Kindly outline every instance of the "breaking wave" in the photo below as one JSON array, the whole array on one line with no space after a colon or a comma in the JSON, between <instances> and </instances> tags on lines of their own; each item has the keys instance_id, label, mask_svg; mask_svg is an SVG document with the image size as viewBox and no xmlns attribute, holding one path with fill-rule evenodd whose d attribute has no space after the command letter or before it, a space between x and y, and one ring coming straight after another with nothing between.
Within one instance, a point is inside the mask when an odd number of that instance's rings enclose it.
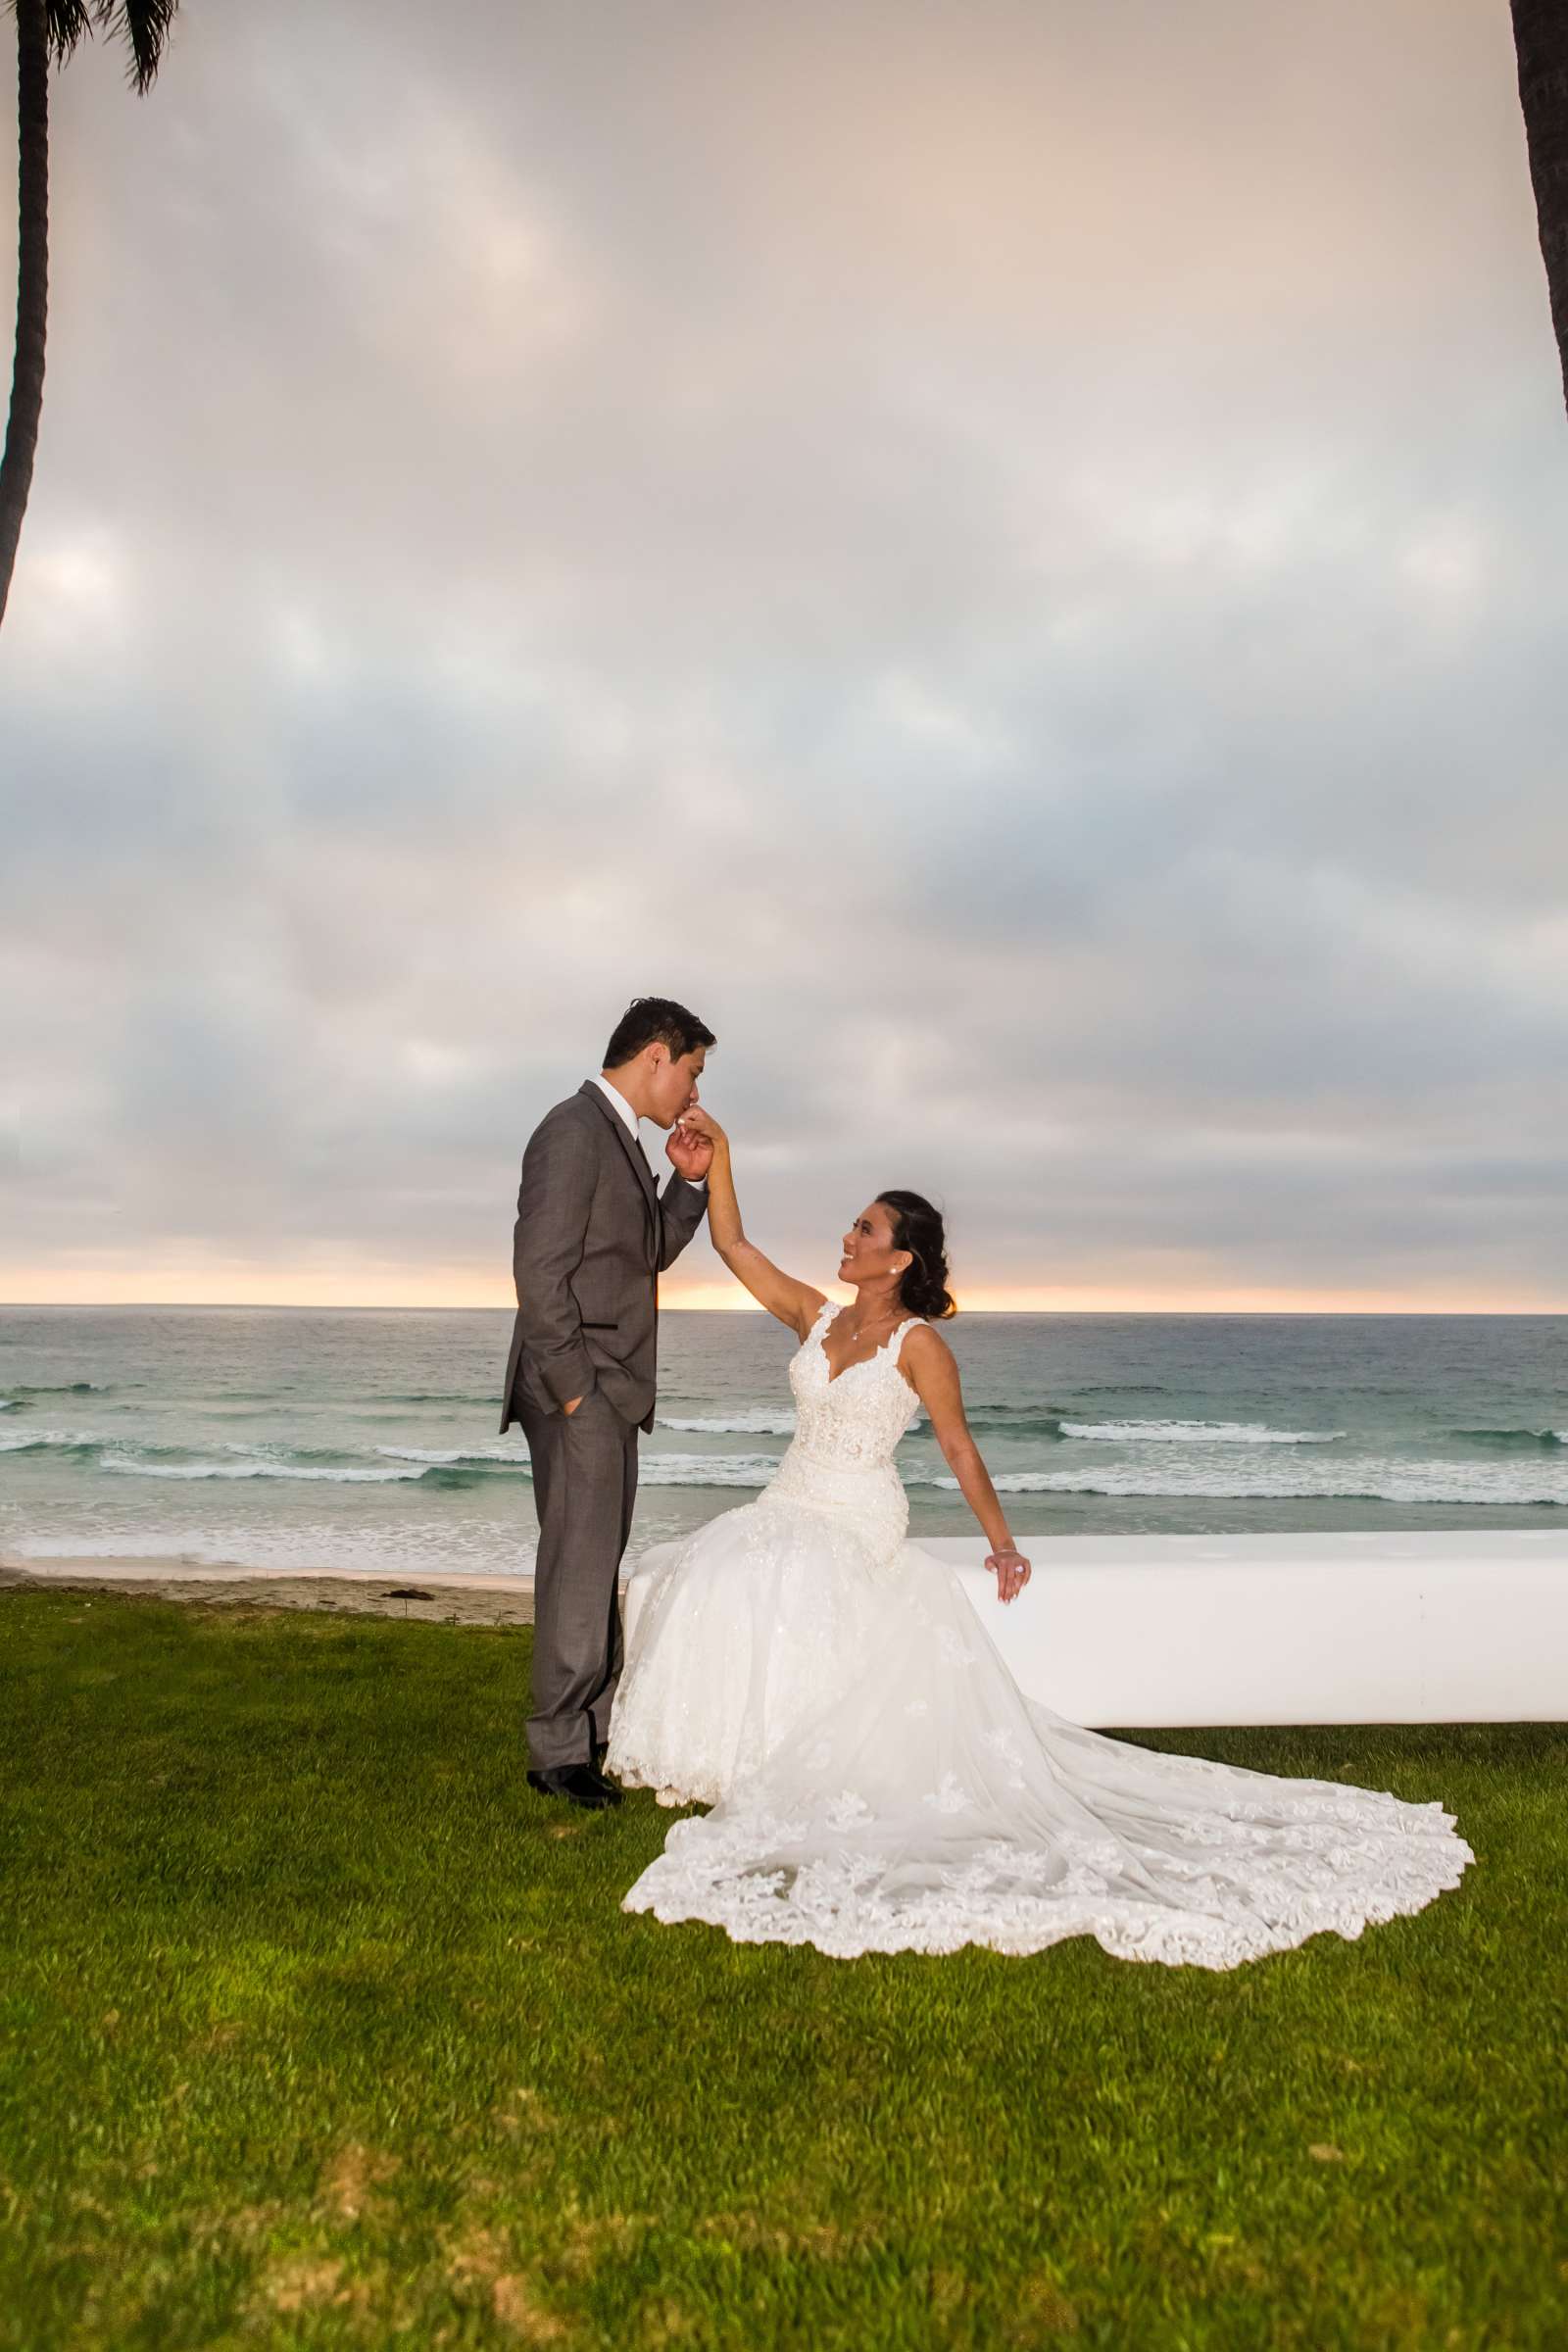
<instances>
[{"instance_id":1,"label":"breaking wave","mask_svg":"<svg viewBox=\"0 0 1568 2352\"><path fill-rule=\"evenodd\" d=\"M378 1455L397 1461L421 1464L431 1467L447 1467L469 1464L511 1468L527 1474L531 1468L526 1451L497 1444L491 1446L471 1447L429 1447L379 1446L374 1449Z\"/></svg>"},{"instance_id":2,"label":"breaking wave","mask_svg":"<svg viewBox=\"0 0 1568 2352\"><path fill-rule=\"evenodd\" d=\"M101 1442L87 1435L55 1430L28 1430L0 1436L0 1453L19 1453L49 1449L61 1449L77 1452L90 1452Z\"/></svg>"},{"instance_id":3,"label":"breaking wave","mask_svg":"<svg viewBox=\"0 0 1568 2352\"><path fill-rule=\"evenodd\" d=\"M659 1415L657 1425L676 1433L713 1435L735 1434L780 1436L792 1436L796 1428L795 1413L779 1407L757 1406L717 1415Z\"/></svg>"},{"instance_id":4,"label":"breaking wave","mask_svg":"<svg viewBox=\"0 0 1568 2352\"><path fill-rule=\"evenodd\" d=\"M639 1486L664 1487L760 1488L765 1485L779 1465L777 1455L742 1454L727 1456L693 1454L645 1454L639 1469Z\"/></svg>"},{"instance_id":5,"label":"breaking wave","mask_svg":"<svg viewBox=\"0 0 1568 2352\"><path fill-rule=\"evenodd\" d=\"M1523 1466L1436 1460L1403 1462L1366 1458L1312 1475L1302 1463L1229 1465L1221 1463L1107 1464L1098 1469L1004 1472L993 1478L999 1492L1018 1494L1075 1494L1121 1497L1182 1497L1223 1500L1340 1499L1438 1505L1568 1506L1568 1475L1533 1475ZM956 1478L933 1471L907 1476L906 1483L956 1490Z\"/></svg>"},{"instance_id":6,"label":"breaking wave","mask_svg":"<svg viewBox=\"0 0 1568 2352\"><path fill-rule=\"evenodd\" d=\"M176 1481L276 1479L341 1484L371 1484L417 1480L424 1473L416 1468L324 1465L285 1459L258 1458L223 1462L202 1461L180 1463L153 1460L127 1452L104 1452L99 1465L105 1472Z\"/></svg>"},{"instance_id":7,"label":"breaking wave","mask_svg":"<svg viewBox=\"0 0 1568 2352\"><path fill-rule=\"evenodd\" d=\"M1318 1431L1283 1430L1259 1423L1165 1419L1090 1422L1062 1419L1059 1429L1066 1438L1120 1443L1248 1445L1329 1445L1347 1437L1344 1430Z\"/></svg>"},{"instance_id":8,"label":"breaking wave","mask_svg":"<svg viewBox=\"0 0 1568 2352\"><path fill-rule=\"evenodd\" d=\"M1561 1447L1568 1444L1568 1432L1554 1429L1532 1430L1524 1428L1481 1428L1455 1430L1449 1434L1458 1441L1485 1448L1529 1452Z\"/></svg>"}]
</instances>

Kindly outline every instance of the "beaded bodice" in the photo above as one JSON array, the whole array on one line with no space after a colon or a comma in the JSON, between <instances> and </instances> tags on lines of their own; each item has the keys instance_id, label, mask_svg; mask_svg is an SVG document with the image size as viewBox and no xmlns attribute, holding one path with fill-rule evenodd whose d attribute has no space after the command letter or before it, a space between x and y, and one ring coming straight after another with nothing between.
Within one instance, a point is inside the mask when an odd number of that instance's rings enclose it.
<instances>
[{"instance_id":1,"label":"beaded bodice","mask_svg":"<svg viewBox=\"0 0 1568 2352\"><path fill-rule=\"evenodd\" d=\"M755 1506L768 1516L801 1508L831 1521L830 1541L862 1561L890 1571L908 1525L907 1499L894 1460L896 1446L920 1408L918 1398L898 1368L898 1355L913 1317L899 1327L878 1352L832 1377L822 1341L837 1306L828 1299L788 1370L797 1410L797 1433Z\"/></svg>"},{"instance_id":2,"label":"beaded bodice","mask_svg":"<svg viewBox=\"0 0 1568 2352\"><path fill-rule=\"evenodd\" d=\"M809 1459L842 1468L877 1469L890 1465L898 1445L920 1409L920 1400L898 1367L904 1338L921 1318L906 1318L877 1352L832 1377L824 1346L826 1331L839 1309L829 1298L788 1368L797 1410L797 1433L793 1449Z\"/></svg>"}]
</instances>

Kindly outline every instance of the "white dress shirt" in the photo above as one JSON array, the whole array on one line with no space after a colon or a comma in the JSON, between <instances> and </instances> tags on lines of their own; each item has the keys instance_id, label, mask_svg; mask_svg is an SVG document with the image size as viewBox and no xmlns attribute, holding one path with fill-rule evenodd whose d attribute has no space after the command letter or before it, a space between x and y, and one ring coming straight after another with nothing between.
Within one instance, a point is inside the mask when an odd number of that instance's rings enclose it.
<instances>
[{"instance_id":1,"label":"white dress shirt","mask_svg":"<svg viewBox=\"0 0 1568 2352\"><path fill-rule=\"evenodd\" d=\"M625 1097L600 1074L592 1074L592 1082L597 1085L618 1114L652 1172L651 1164L641 1144L638 1115ZM694 1189L706 1191L706 1179L694 1180L681 1177L680 1181L692 1184Z\"/></svg>"}]
</instances>

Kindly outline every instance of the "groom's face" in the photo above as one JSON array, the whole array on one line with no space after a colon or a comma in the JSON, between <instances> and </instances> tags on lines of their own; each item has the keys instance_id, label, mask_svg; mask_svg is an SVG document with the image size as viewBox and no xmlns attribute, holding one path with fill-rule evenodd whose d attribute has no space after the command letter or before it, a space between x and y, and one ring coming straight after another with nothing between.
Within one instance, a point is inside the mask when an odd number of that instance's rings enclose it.
<instances>
[{"instance_id":1,"label":"groom's face","mask_svg":"<svg viewBox=\"0 0 1568 2352\"><path fill-rule=\"evenodd\" d=\"M650 1106L647 1115L662 1128L669 1129L699 1101L699 1080L705 1063L706 1048L698 1047L689 1054L673 1059L662 1050L650 1074L648 1089Z\"/></svg>"}]
</instances>

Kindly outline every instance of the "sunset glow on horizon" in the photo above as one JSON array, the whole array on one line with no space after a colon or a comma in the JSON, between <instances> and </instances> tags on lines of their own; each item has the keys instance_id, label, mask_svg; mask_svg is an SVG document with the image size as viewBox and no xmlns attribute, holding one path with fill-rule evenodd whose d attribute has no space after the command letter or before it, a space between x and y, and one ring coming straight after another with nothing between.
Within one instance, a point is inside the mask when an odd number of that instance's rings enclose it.
<instances>
[{"instance_id":1,"label":"sunset glow on horizon","mask_svg":"<svg viewBox=\"0 0 1568 2352\"><path fill-rule=\"evenodd\" d=\"M443 1269L317 1272L223 1265L198 1273L156 1266L114 1277L90 1270L52 1276L47 1286L16 1269L0 1269L0 1306L213 1308L217 1307L513 1312L514 1300L493 1281ZM1267 1314L1519 1314L1568 1312L1568 1301L1534 1300L1450 1290L1426 1296L1375 1291L1320 1294L1286 1290L1216 1288L1127 1289L1064 1285L958 1290L958 1311L962 1313ZM661 1284L661 1311L763 1313L740 1285L666 1282ZM854 1296L847 1286L823 1281L825 1293L846 1302Z\"/></svg>"}]
</instances>

